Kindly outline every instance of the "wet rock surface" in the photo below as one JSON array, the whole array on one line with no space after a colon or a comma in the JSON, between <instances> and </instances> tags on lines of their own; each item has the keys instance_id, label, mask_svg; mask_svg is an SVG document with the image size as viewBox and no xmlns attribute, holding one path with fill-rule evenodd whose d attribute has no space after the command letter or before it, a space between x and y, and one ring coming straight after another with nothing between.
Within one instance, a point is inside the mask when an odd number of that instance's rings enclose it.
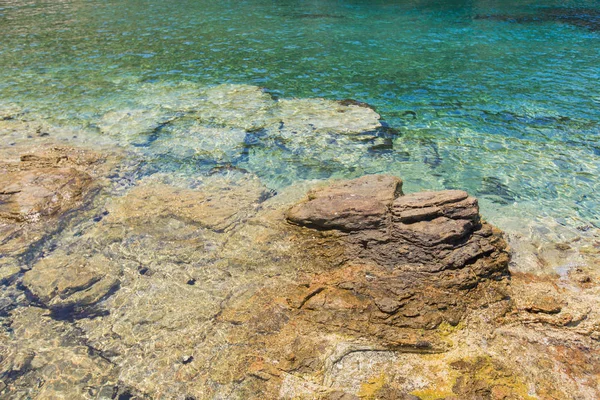
<instances>
[{"instance_id":1,"label":"wet rock surface","mask_svg":"<svg viewBox=\"0 0 600 400\"><path fill-rule=\"evenodd\" d=\"M96 194L95 184L104 184L113 163L94 152L65 147L12 153L9 170L24 173L37 170L74 170L72 179L56 180L68 198L38 197L39 220L2 220L21 230L12 237L22 240L20 250L0 257L0 395L4 398L39 398L352 399L521 399L538 398L561 399L598 397L600 317L593 306L598 300L597 248L590 247L578 267L561 277L535 275L525 268L509 275L509 250L501 233L481 219L476 199L459 190L403 194L400 178L382 175L316 185L305 183L275 193L249 172L223 168L212 174L192 178L158 173L137 178L127 186L109 179L110 196ZM21 232L36 232L53 238L30 258L21 255L37 243ZM574 252L572 247L560 246L547 251L564 261ZM216 105L227 98L214 93L206 98ZM61 229L46 227L56 221L64 221ZM38 184L33 180L23 186L28 190ZM74 178L87 173L87 181ZM206 110L206 119L216 118Z\"/></svg>"},{"instance_id":2,"label":"wet rock surface","mask_svg":"<svg viewBox=\"0 0 600 400\"><path fill-rule=\"evenodd\" d=\"M99 254L86 258L79 255L69 255L57 251L50 256L42 259L24 274L22 284L35 299L54 312L55 316L63 316L67 318L72 314L82 313L84 308L100 301L119 288L119 273L118 267L114 266L110 260Z\"/></svg>"},{"instance_id":3,"label":"wet rock surface","mask_svg":"<svg viewBox=\"0 0 600 400\"><path fill-rule=\"evenodd\" d=\"M105 158L92 151L63 146L41 147L38 151L16 154L19 160L0 162L0 248L6 255L10 253L19 254L57 228L62 218L71 211L80 208L93 197L99 187L96 178L106 173L108 166Z\"/></svg>"}]
</instances>

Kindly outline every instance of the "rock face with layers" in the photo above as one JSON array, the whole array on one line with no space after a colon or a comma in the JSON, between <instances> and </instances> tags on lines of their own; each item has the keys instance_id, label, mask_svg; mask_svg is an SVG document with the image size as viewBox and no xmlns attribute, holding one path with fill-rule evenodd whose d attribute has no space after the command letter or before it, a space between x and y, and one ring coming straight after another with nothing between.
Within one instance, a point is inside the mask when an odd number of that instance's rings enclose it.
<instances>
[{"instance_id":1,"label":"rock face with layers","mask_svg":"<svg viewBox=\"0 0 600 400\"><path fill-rule=\"evenodd\" d=\"M358 393L361 398L414 398L407 394L415 389L409 385L389 384L390 376L386 373L361 389L339 386L336 376L342 371L361 369L361 363L376 363L379 358L388 362L404 354L411 358L438 357L452 351L453 345L446 333L460 329L461 323L475 315L482 315L489 323L506 314L510 307L507 291L508 257L500 232L480 220L477 201L461 191L429 192L403 196L401 179L390 176L366 176L361 178L337 183L310 191L306 199L287 210L286 219L299 227L279 228L294 234L295 242L302 245L308 265L321 257L305 245L314 239L324 252L336 254L336 262L311 270L309 266L292 279L281 276L268 278L261 289L226 300L215 319L219 331L228 338L219 354L212 358L212 378L224 383L230 379L242 382L238 390L249 398L258 398L258 393L279 393L279 398L356 398L349 393ZM227 377L219 365L228 365ZM380 373L378 369L366 368L373 374ZM234 365L228 364L231 359L241 360Z\"/></svg>"},{"instance_id":2,"label":"rock face with layers","mask_svg":"<svg viewBox=\"0 0 600 400\"><path fill-rule=\"evenodd\" d=\"M401 180L390 176L366 176L355 180L344 182L310 192L306 201L291 208L286 216L290 222L320 230L336 230L344 232L347 258L352 262L340 270L319 276L306 289L306 296L301 305L321 313L323 318L335 325L338 320L343 322L349 329L375 333L387 326L386 340L394 345L393 335L403 335L396 330L403 327L432 329L445 321L452 325L458 324L467 308L499 301L505 297L503 285L499 280L508 273L508 256L505 243L499 232L480 219L477 200L462 191L453 190L402 195ZM349 302L359 306L350 308L340 304Z\"/></svg>"},{"instance_id":3,"label":"rock face with layers","mask_svg":"<svg viewBox=\"0 0 600 400\"><path fill-rule=\"evenodd\" d=\"M322 189L309 192L307 202L295 206L288 212L288 220L294 223L319 229L337 229L343 231L357 231L381 228L387 224L387 214L390 206L396 197L401 194L402 180L389 176L368 176L351 181L341 183Z\"/></svg>"}]
</instances>

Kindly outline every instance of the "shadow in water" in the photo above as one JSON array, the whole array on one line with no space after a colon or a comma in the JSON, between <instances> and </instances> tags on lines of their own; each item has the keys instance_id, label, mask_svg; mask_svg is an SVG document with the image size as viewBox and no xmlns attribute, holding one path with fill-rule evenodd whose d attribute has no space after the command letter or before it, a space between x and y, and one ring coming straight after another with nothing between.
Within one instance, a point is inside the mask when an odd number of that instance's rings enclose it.
<instances>
[{"instance_id":1,"label":"shadow in water","mask_svg":"<svg viewBox=\"0 0 600 400\"><path fill-rule=\"evenodd\" d=\"M501 182L501 180L495 177L484 177L481 182L481 187L476 191L477 196L483 196L488 197L494 202L500 204L507 205L515 202L517 198L514 192L505 184Z\"/></svg>"},{"instance_id":2,"label":"shadow in water","mask_svg":"<svg viewBox=\"0 0 600 400\"><path fill-rule=\"evenodd\" d=\"M587 29L593 32L600 32L600 11L594 9L582 8L549 8L543 9L537 14L506 14L484 15L477 15L473 18L479 20L481 19L519 23L559 22Z\"/></svg>"}]
</instances>

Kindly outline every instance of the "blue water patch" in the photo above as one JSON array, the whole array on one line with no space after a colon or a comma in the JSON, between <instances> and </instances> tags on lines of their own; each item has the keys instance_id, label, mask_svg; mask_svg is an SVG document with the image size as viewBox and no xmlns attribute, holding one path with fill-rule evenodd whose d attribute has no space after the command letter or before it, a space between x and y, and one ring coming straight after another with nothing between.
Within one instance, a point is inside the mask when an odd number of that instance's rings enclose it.
<instances>
[{"instance_id":1,"label":"blue water patch","mask_svg":"<svg viewBox=\"0 0 600 400\"><path fill-rule=\"evenodd\" d=\"M316 2L296 1L181 1L176 3L151 0L143 2L81 1L26 3L4 0L0 2L2 28L0 32L0 92L3 102L17 103L51 119L83 121L112 105L139 101L137 87L152 82L159 84L187 81L203 86L225 83L248 84L264 87L276 98L322 97L336 100L353 99L373 105L395 133L372 143L332 139L329 144L336 154L315 154L276 139L260 140L249 135L242 155L225 161L202 152L181 158L147 148L147 173L160 170L202 174L216 166L232 164L257 174L275 188L298 180L357 176L367 173L394 173L406 179L408 189L464 188L494 204L505 206L527 204L527 217L549 216L563 219L574 226L600 225L599 205L600 141L600 3L596 1L404 1L328 0Z\"/></svg>"}]
</instances>

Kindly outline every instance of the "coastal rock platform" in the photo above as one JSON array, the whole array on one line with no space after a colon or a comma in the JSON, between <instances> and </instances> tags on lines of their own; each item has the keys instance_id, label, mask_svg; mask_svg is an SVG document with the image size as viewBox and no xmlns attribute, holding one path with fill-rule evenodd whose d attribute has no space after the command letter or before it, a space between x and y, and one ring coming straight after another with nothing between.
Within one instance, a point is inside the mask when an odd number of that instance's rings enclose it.
<instances>
[{"instance_id":1,"label":"coastal rock platform","mask_svg":"<svg viewBox=\"0 0 600 400\"><path fill-rule=\"evenodd\" d=\"M111 158L85 150L59 147L3 165L7 177L0 188L3 232L36 232L36 236L6 234L0 265L0 395L7 398L338 399L569 399L598 397L600 370L600 316L594 306L600 297L597 269L580 267L561 278L510 270L510 249L502 233L481 218L477 200L462 190L404 193L399 177L372 174L354 180L299 184L274 193L250 172L223 169L205 177L178 179L162 173L141 177L107 197L98 193L116 168ZM596 253L589 252L590 265L598 261ZM59 228L51 224L62 216Z\"/></svg>"}]
</instances>

